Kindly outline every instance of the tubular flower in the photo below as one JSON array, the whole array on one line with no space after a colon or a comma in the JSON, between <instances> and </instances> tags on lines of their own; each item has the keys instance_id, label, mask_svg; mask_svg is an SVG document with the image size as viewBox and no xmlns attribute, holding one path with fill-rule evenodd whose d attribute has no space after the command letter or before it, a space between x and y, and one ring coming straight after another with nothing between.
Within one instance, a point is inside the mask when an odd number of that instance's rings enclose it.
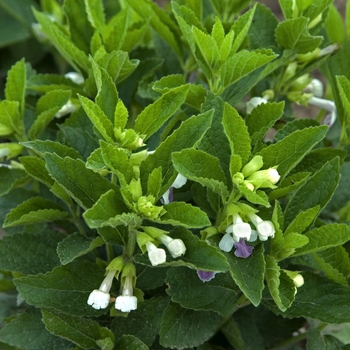
<instances>
[{"instance_id":1,"label":"tubular flower","mask_svg":"<svg viewBox=\"0 0 350 350\"><path fill-rule=\"evenodd\" d=\"M334 101L328 100L313 96L306 102L313 105L314 105L327 111L330 112L326 117L324 121L324 124L329 126L330 127L333 125L336 120L337 116L337 110Z\"/></svg>"},{"instance_id":2,"label":"tubular flower","mask_svg":"<svg viewBox=\"0 0 350 350\"><path fill-rule=\"evenodd\" d=\"M261 188L276 188L275 184L279 181L280 177L279 173L278 173L277 169L273 168L268 168L270 169L256 171L247 178L244 182L247 186L249 188L249 184L254 186L254 190Z\"/></svg>"},{"instance_id":3,"label":"tubular flower","mask_svg":"<svg viewBox=\"0 0 350 350\"><path fill-rule=\"evenodd\" d=\"M207 282L214 278L216 273L211 271L207 271L199 270L197 272L198 277L202 280L200 281Z\"/></svg>"},{"instance_id":4,"label":"tubular flower","mask_svg":"<svg viewBox=\"0 0 350 350\"><path fill-rule=\"evenodd\" d=\"M137 309L137 299L133 294L133 277L131 276L126 276L125 279L123 287L122 294L116 298L115 307L117 309L123 312L129 312Z\"/></svg>"},{"instance_id":5,"label":"tubular flower","mask_svg":"<svg viewBox=\"0 0 350 350\"><path fill-rule=\"evenodd\" d=\"M186 253L186 247L185 245L181 239L173 239L170 237L166 235L161 235L159 238L164 245L165 245L172 256L174 258L176 258Z\"/></svg>"},{"instance_id":6,"label":"tubular flower","mask_svg":"<svg viewBox=\"0 0 350 350\"><path fill-rule=\"evenodd\" d=\"M87 301L88 305L90 305L95 309L100 310L98 309L103 309L107 307L110 301L110 296L109 292L111 288L114 277L116 273L116 270L110 270L98 289L96 289L91 292Z\"/></svg>"},{"instance_id":7,"label":"tubular flower","mask_svg":"<svg viewBox=\"0 0 350 350\"><path fill-rule=\"evenodd\" d=\"M265 241L270 237L274 237L275 232L275 228L272 222L270 221L266 221L262 220L259 216L253 213L248 213L248 216L255 226L256 227L259 238L261 241Z\"/></svg>"},{"instance_id":8,"label":"tubular flower","mask_svg":"<svg viewBox=\"0 0 350 350\"><path fill-rule=\"evenodd\" d=\"M234 255L241 258L248 258L252 253L254 249L254 247L247 244L245 239L242 238L238 241L240 242L235 242L235 244L234 244L236 248Z\"/></svg>"},{"instance_id":9,"label":"tubular flower","mask_svg":"<svg viewBox=\"0 0 350 350\"><path fill-rule=\"evenodd\" d=\"M152 266L156 266L165 262L166 262L166 254L164 249L158 248L151 242L146 242L146 247L148 252L148 256Z\"/></svg>"},{"instance_id":10,"label":"tubular flower","mask_svg":"<svg viewBox=\"0 0 350 350\"><path fill-rule=\"evenodd\" d=\"M171 186L163 195L162 198L162 203L164 204L168 204L172 202L173 200L173 188L180 188L186 184L187 180L188 179L179 173Z\"/></svg>"}]
</instances>

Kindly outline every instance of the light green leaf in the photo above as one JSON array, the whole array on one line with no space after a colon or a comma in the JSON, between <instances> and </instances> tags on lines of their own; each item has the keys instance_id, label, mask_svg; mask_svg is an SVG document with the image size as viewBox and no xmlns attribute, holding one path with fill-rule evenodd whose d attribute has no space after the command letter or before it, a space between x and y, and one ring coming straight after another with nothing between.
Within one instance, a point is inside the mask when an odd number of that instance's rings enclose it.
<instances>
[{"instance_id":1,"label":"light green leaf","mask_svg":"<svg viewBox=\"0 0 350 350\"><path fill-rule=\"evenodd\" d=\"M190 228L201 228L210 225L210 222L206 214L198 208L193 206L190 204L182 202L174 202L163 206L167 212L158 219L154 221L170 224L175 226L178 225L184 226Z\"/></svg>"},{"instance_id":2,"label":"light green leaf","mask_svg":"<svg viewBox=\"0 0 350 350\"><path fill-rule=\"evenodd\" d=\"M28 233L17 234L11 235L7 235L0 240L0 269L7 271L16 271L25 274L33 274L44 273L51 270L60 264L56 251L57 245L65 236L58 232L46 231L45 234L35 233L36 234Z\"/></svg>"},{"instance_id":3,"label":"light green leaf","mask_svg":"<svg viewBox=\"0 0 350 350\"><path fill-rule=\"evenodd\" d=\"M125 39L127 28L127 23L128 13L126 9L119 11L115 16L114 15L105 27L103 34L105 46L107 51L110 52L114 50L118 50L122 48L123 43ZM127 49L123 51L128 51Z\"/></svg>"},{"instance_id":4,"label":"light green leaf","mask_svg":"<svg viewBox=\"0 0 350 350\"><path fill-rule=\"evenodd\" d=\"M247 298L251 301L254 306L258 306L262 298L262 291L264 287L264 274L265 270L264 249L262 244L255 247L252 255L245 259L236 257L232 254L226 253L224 254L229 262L229 271L236 284L238 285Z\"/></svg>"},{"instance_id":5,"label":"light green leaf","mask_svg":"<svg viewBox=\"0 0 350 350\"><path fill-rule=\"evenodd\" d=\"M98 348L108 350L112 350L114 345L113 343L112 347L102 348L97 345L97 341L103 340L106 338L110 338L114 344L114 337L112 332L106 328L100 327L99 323L91 319L84 318L65 313L52 309L42 309L43 320L46 327L51 333L69 340L78 345L84 349Z\"/></svg>"},{"instance_id":6,"label":"light green leaf","mask_svg":"<svg viewBox=\"0 0 350 350\"><path fill-rule=\"evenodd\" d=\"M348 277L350 273L350 263L349 256L347 252L343 246L336 246L313 254L313 257L324 272L327 277L335 282L340 283L346 285L348 284Z\"/></svg>"},{"instance_id":7,"label":"light green leaf","mask_svg":"<svg viewBox=\"0 0 350 350\"><path fill-rule=\"evenodd\" d=\"M343 20L343 12L342 14L338 11L337 7L333 4L330 4L328 14L325 21L325 28L328 37L332 43L343 43L346 39Z\"/></svg>"},{"instance_id":8,"label":"light green leaf","mask_svg":"<svg viewBox=\"0 0 350 350\"><path fill-rule=\"evenodd\" d=\"M177 111L184 102L186 98L188 92L190 88L190 84L186 85L183 85L173 89L161 96L157 101L152 104L148 105L138 116L135 123L135 131L141 134L146 135L145 139L149 138L153 134Z\"/></svg>"},{"instance_id":9,"label":"light green leaf","mask_svg":"<svg viewBox=\"0 0 350 350\"><path fill-rule=\"evenodd\" d=\"M264 191L258 190L256 192L252 191L249 189L243 184L242 185L238 184L237 183L237 187L239 190L249 202L256 204L262 205L266 207L270 207L269 199Z\"/></svg>"},{"instance_id":10,"label":"light green leaf","mask_svg":"<svg viewBox=\"0 0 350 350\"><path fill-rule=\"evenodd\" d=\"M310 35L308 31L308 27L309 19L305 17L296 17L298 18L288 19L282 22L280 22L276 29L276 37L278 44L282 47L286 49L293 49L299 53L306 53L314 50L320 45L323 40L323 36L314 36Z\"/></svg>"},{"instance_id":11,"label":"light green leaf","mask_svg":"<svg viewBox=\"0 0 350 350\"><path fill-rule=\"evenodd\" d=\"M34 276L32 275L14 279L14 282L21 296L27 303L36 307L54 309L74 315L85 316L98 316L107 312L105 309L101 310L96 310L87 304L87 300L91 291L99 287L103 279L104 270L101 270L96 264L86 260L78 259L64 266L60 266L47 273Z\"/></svg>"},{"instance_id":12,"label":"light green leaf","mask_svg":"<svg viewBox=\"0 0 350 350\"><path fill-rule=\"evenodd\" d=\"M78 233L73 233L60 242L57 247L57 253L60 259L62 265L65 265L71 262L75 259L88 253L98 247L102 246L105 242L101 237L91 238L87 238Z\"/></svg>"},{"instance_id":13,"label":"light green leaf","mask_svg":"<svg viewBox=\"0 0 350 350\"><path fill-rule=\"evenodd\" d=\"M292 306L283 313L275 306L270 297L264 297L264 304L274 312L287 318L302 317L308 317L320 320L327 323L341 323L350 321L350 311L348 307L350 300L350 287L338 284L328 279L312 273L310 272L303 272L302 274L305 282L303 286L299 287Z\"/></svg>"},{"instance_id":14,"label":"light green leaf","mask_svg":"<svg viewBox=\"0 0 350 350\"><path fill-rule=\"evenodd\" d=\"M285 235L286 234L293 232L297 232L301 233L307 229L312 223L315 219L320 210L320 206L318 204L317 206L307 209L304 211L299 212L299 213L290 224L285 231Z\"/></svg>"},{"instance_id":15,"label":"light green leaf","mask_svg":"<svg viewBox=\"0 0 350 350\"><path fill-rule=\"evenodd\" d=\"M107 174L108 172L107 167L104 161L102 156L102 152L101 148L97 148L91 153L87 160L85 164L87 168L92 170L96 172L98 172L103 171L101 172L102 174L104 169Z\"/></svg>"},{"instance_id":16,"label":"light green leaf","mask_svg":"<svg viewBox=\"0 0 350 350\"><path fill-rule=\"evenodd\" d=\"M285 124L284 127L279 130L278 130L274 136L274 138L277 142L280 141L294 132L298 130L300 130L311 127L315 127L319 126L319 123L314 119L303 118L301 119L296 119L292 121Z\"/></svg>"},{"instance_id":17,"label":"light green leaf","mask_svg":"<svg viewBox=\"0 0 350 350\"><path fill-rule=\"evenodd\" d=\"M231 155L230 160L230 172L231 178L238 172L241 170L242 166L242 161L240 156L233 154L235 155Z\"/></svg>"},{"instance_id":18,"label":"light green leaf","mask_svg":"<svg viewBox=\"0 0 350 350\"><path fill-rule=\"evenodd\" d=\"M160 194L164 193L171 185L175 178L173 166L171 159L172 153L177 151L196 146L210 126L213 113L213 109L204 113L192 117L185 121L163 142L159 145L153 154L149 154L145 160L141 164L140 168L142 185L143 183L146 191L146 185L148 181L148 177L155 168L162 167L162 171L163 185Z\"/></svg>"},{"instance_id":19,"label":"light green leaf","mask_svg":"<svg viewBox=\"0 0 350 350\"><path fill-rule=\"evenodd\" d=\"M103 138L107 141L113 143L114 141L113 126L112 122L108 118L100 107L92 101L85 97L80 95L78 95L82 106L93 124Z\"/></svg>"},{"instance_id":20,"label":"light green leaf","mask_svg":"<svg viewBox=\"0 0 350 350\"><path fill-rule=\"evenodd\" d=\"M128 317L115 317L111 324L111 329L115 336L116 341L118 341L117 346L120 342L125 344L125 335L133 336L141 342L141 341L148 346L152 345L156 337L159 333L159 329L162 322L163 313L169 302L169 297L154 297L150 299L146 299L141 304L140 302L136 310L128 314ZM125 348L118 347L117 350L122 350L129 349L129 342ZM143 347L137 348L134 350L143 350ZM151 327L145 327L148 323Z\"/></svg>"},{"instance_id":21,"label":"light green leaf","mask_svg":"<svg viewBox=\"0 0 350 350\"><path fill-rule=\"evenodd\" d=\"M226 317L234 312L236 308L236 303L239 297L239 289L228 273L218 273L211 281L204 283L199 278L196 271L185 267L179 267L175 269L170 269L167 273L166 283L167 283L169 287L166 291L170 295L173 302L180 303L183 308L195 310L209 310L214 311Z\"/></svg>"},{"instance_id":22,"label":"light green leaf","mask_svg":"<svg viewBox=\"0 0 350 350\"><path fill-rule=\"evenodd\" d=\"M248 74L252 72L258 68L266 64L278 56L271 51L272 50L267 49L263 50L256 50L250 52L246 50L242 50L235 54L224 62L220 69L220 81L222 89L223 90L230 85L236 82Z\"/></svg>"},{"instance_id":23,"label":"light green leaf","mask_svg":"<svg viewBox=\"0 0 350 350\"><path fill-rule=\"evenodd\" d=\"M308 17L310 20L311 21L315 19L316 19L316 17L323 13L333 1L331 0L319 0L313 1L309 0L308 2L310 5L303 12L303 16Z\"/></svg>"},{"instance_id":24,"label":"light green leaf","mask_svg":"<svg viewBox=\"0 0 350 350\"><path fill-rule=\"evenodd\" d=\"M201 344L213 336L220 324L221 318L217 313L210 311L196 311L182 308L179 304L171 303L170 304L164 313L160 331L160 344L165 347L173 347L180 349L195 347ZM190 328L191 332L188 331Z\"/></svg>"},{"instance_id":25,"label":"light green leaf","mask_svg":"<svg viewBox=\"0 0 350 350\"><path fill-rule=\"evenodd\" d=\"M211 155L200 150L192 149L186 149L180 152L174 152L172 155L172 159L175 169L180 173L187 178L200 183L222 196L228 196L228 191L225 184L226 182L225 175L220 166L219 160Z\"/></svg>"},{"instance_id":26,"label":"light green leaf","mask_svg":"<svg viewBox=\"0 0 350 350\"><path fill-rule=\"evenodd\" d=\"M159 168L155 168L151 173L148 178L147 189L147 195L153 195L155 199L159 197L162 181L162 167L157 167Z\"/></svg>"},{"instance_id":27,"label":"light green leaf","mask_svg":"<svg viewBox=\"0 0 350 350\"><path fill-rule=\"evenodd\" d=\"M24 113L25 103L25 99L26 77L26 68L25 61L26 60L22 59L12 66L10 70L8 71L5 92L5 96L7 100L12 101L17 101L19 104L19 109L21 117Z\"/></svg>"},{"instance_id":28,"label":"light green leaf","mask_svg":"<svg viewBox=\"0 0 350 350\"><path fill-rule=\"evenodd\" d=\"M250 139L247 127L243 119L234 108L227 103L225 103L224 108L224 112L222 122L224 129L226 135L229 141L231 149L232 155L236 154L240 156L244 165L247 162L251 152Z\"/></svg>"},{"instance_id":29,"label":"light green leaf","mask_svg":"<svg viewBox=\"0 0 350 350\"><path fill-rule=\"evenodd\" d=\"M15 131L19 135L24 135L24 126L22 116L19 110L20 106L18 101L12 101L4 100L0 102L0 116L1 124L5 126L8 130L8 135Z\"/></svg>"},{"instance_id":30,"label":"light green leaf","mask_svg":"<svg viewBox=\"0 0 350 350\"><path fill-rule=\"evenodd\" d=\"M140 225L141 218L136 214L134 213L129 213L121 197L120 191L117 192L116 189L112 189L100 196L95 204L89 209L85 211L83 215L85 220L89 227L94 228L108 226L129 225L127 224Z\"/></svg>"},{"instance_id":31,"label":"light green leaf","mask_svg":"<svg viewBox=\"0 0 350 350\"><path fill-rule=\"evenodd\" d=\"M86 9L87 17L89 21L93 27L101 32L103 31L105 20L104 12L103 3L99 1L88 0L84 0Z\"/></svg>"},{"instance_id":32,"label":"light green leaf","mask_svg":"<svg viewBox=\"0 0 350 350\"><path fill-rule=\"evenodd\" d=\"M278 166L278 171L282 178L289 173L312 148L321 140L322 140L328 130L328 126L318 126L296 131L275 144L272 144L257 153L262 156L264 161L264 168Z\"/></svg>"},{"instance_id":33,"label":"light green leaf","mask_svg":"<svg viewBox=\"0 0 350 350\"><path fill-rule=\"evenodd\" d=\"M332 196L338 184L340 176L339 158L337 157L332 160L327 162L323 167L312 176L308 180L294 195L288 204L285 213L285 220L288 225L297 215L297 214L315 206L319 205L321 210L324 208Z\"/></svg>"},{"instance_id":34,"label":"light green leaf","mask_svg":"<svg viewBox=\"0 0 350 350\"><path fill-rule=\"evenodd\" d=\"M350 101L349 97L350 91L350 81L344 76L336 76L336 81L339 92L340 97L345 113L341 115L339 119L341 120L342 125L345 130L347 134L349 138L350 133L350 129L349 125L350 121Z\"/></svg>"},{"instance_id":35,"label":"light green leaf","mask_svg":"<svg viewBox=\"0 0 350 350\"><path fill-rule=\"evenodd\" d=\"M64 159L54 154L45 154L46 166L52 178L56 180L62 188L66 190L74 200L76 200L78 204L84 208L89 208L93 206L103 194L112 189L117 189L109 181L91 170L86 168L84 162L78 159L74 160L68 157L64 158Z\"/></svg>"},{"instance_id":36,"label":"light green leaf","mask_svg":"<svg viewBox=\"0 0 350 350\"><path fill-rule=\"evenodd\" d=\"M7 214L4 224L4 227L11 227L19 225L25 225L43 222L49 222L59 220L64 220L69 218L69 214L62 207L56 203L50 201L40 197L32 197L32 198L20 204L15 208L11 210L9 214Z\"/></svg>"},{"instance_id":37,"label":"light green leaf","mask_svg":"<svg viewBox=\"0 0 350 350\"><path fill-rule=\"evenodd\" d=\"M274 258L268 255L265 256L266 266L266 274L267 284L270 292L276 304L281 311L285 311L292 303L294 299L296 288L293 282L283 270L281 270Z\"/></svg>"},{"instance_id":38,"label":"light green leaf","mask_svg":"<svg viewBox=\"0 0 350 350\"><path fill-rule=\"evenodd\" d=\"M72 348L73 344L66 340L52 334L47 330L42 322L42 315L39 309L29 308L22 313L17 314L17 316L0 331L0 341L11 345L17 348L32 350L69 350Z\"/></svg>"}]
</instances>

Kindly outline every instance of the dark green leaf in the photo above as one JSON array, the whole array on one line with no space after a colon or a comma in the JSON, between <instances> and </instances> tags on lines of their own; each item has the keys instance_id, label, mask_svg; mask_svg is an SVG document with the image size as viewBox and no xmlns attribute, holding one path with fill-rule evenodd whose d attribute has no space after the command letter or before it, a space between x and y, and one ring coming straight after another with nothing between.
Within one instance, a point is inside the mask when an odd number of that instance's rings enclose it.
<instances>
[{"instance_id":1,"label":"dark green leaf","mask_svg":"<svg viewBox=\"0 0 350 350\"><path fill-rule=\"evenodd\" d=\"M142 341L135 337L131 335L123 335L116 344L115 348L113 349L118 350L149 350L149 349Z\"/></svg>"},{"instance_id":2,"label":"dark green leaf","mask_svg":"<svg viewBox=\"0 0 350 350\"><path fill-rule=\"evenodd\" d=\"M10 167L9 167L4 166L0 167L0 176L1 180L0 185L0 196L2 196L8 193L13 189L19 185L20 185L24 183L28 180L28 176L23 170L19 169L13 169Z\"/></svg>"}]
</instances>

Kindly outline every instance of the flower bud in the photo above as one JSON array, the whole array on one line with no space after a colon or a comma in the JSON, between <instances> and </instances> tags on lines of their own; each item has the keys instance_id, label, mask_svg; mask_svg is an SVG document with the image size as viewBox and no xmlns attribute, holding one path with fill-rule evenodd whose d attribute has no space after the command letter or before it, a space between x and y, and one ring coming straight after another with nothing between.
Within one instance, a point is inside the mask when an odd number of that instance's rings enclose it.
<instances>
[{"instance_id":1,"label":"flower bud","mask_svg":"<svg viewBox=\"0 0 350 350\"><path fill-rule=\"evenodd\" d=\"M275 184L279 181L280 177L279 173L278 172L275 168L270 168L266 170L261 170L257 171L249 176L245 182L250 183L255 186L254 187L255 189L262 188L275 188Z\"/></svg>"},{"instance_id":2,"label":"flower bud","mask_svg":"<svg viewBox=\"0 0 350 350\"><path fill-rule=\"evenodd\" d=\"M252 97L246 104L246 112L247 114L251 114L252 110L258 106L258 105L267 103L267 100L263 98L259 97Z\"/></svg>"},{"instance_id":3,"label":"flower bud","mask_svg":"<svg viewBox=\"0 0 350 350\"><path fill-rule=\"evenodd\" d=\"M261 156L257 155L256 155L244 166L242 170L242 174L244 175L244 179L245 178L249 176L253 173L257 171L262 168L263 164L263 159Z\"/></svg>"},{"instance_id":4,"label":"flower bud","mask_svg":"<svg viewBox=\"0 0 350 350\"><path fill-rule=\"evenodd\" d=\"M146 246L148 252L148 256L152 266L156 266L158 265L166 262L166 254L164 249L158 248L151 242L148 242L147 241Z\"/></svg>"},{"instance_id":5,"label":"flower bud","mask_svg":"<svg viewBox=\"0 0 350 350\"><path fill-rule=\"evenodd\" d=\"M172 256L174 258L176 258L180 256L185 254L186 250L186 247L184 243L181 239L173 239L170 237L166 235L163 235L159 237L162 243L165 245Z\"/></svg>"}]
</instances>

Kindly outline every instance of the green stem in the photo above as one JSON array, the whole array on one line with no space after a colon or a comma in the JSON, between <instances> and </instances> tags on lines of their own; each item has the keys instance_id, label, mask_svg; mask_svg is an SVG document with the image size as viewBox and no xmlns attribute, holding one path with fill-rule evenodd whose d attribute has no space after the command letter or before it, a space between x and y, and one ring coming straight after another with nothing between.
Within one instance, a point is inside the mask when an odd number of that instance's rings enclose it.
<instances>
[{"instance_id":1,"label":"green stem","mask_svg":"<svg viewBox=\"0 0 350 350\"><path fill-rule=\"evenodd\" d=\"M111 262L112 261L114 257L113 246L111 244L107 243L106 244L106 248L107 258L108 262Z\"/></svg>"},{"instance_id":2,"label":"green stem","mask_svg":"<svg viewBox=\"0 0 350 350\"><path fill-rule=\"evenodd\" d=\"M134 254L136 242L136 234L137 234L135 229L133 226L129 226L129 233L127 245L126 244L124 255L127 260L132 260Z\"/></svg>"}]
</instances>

